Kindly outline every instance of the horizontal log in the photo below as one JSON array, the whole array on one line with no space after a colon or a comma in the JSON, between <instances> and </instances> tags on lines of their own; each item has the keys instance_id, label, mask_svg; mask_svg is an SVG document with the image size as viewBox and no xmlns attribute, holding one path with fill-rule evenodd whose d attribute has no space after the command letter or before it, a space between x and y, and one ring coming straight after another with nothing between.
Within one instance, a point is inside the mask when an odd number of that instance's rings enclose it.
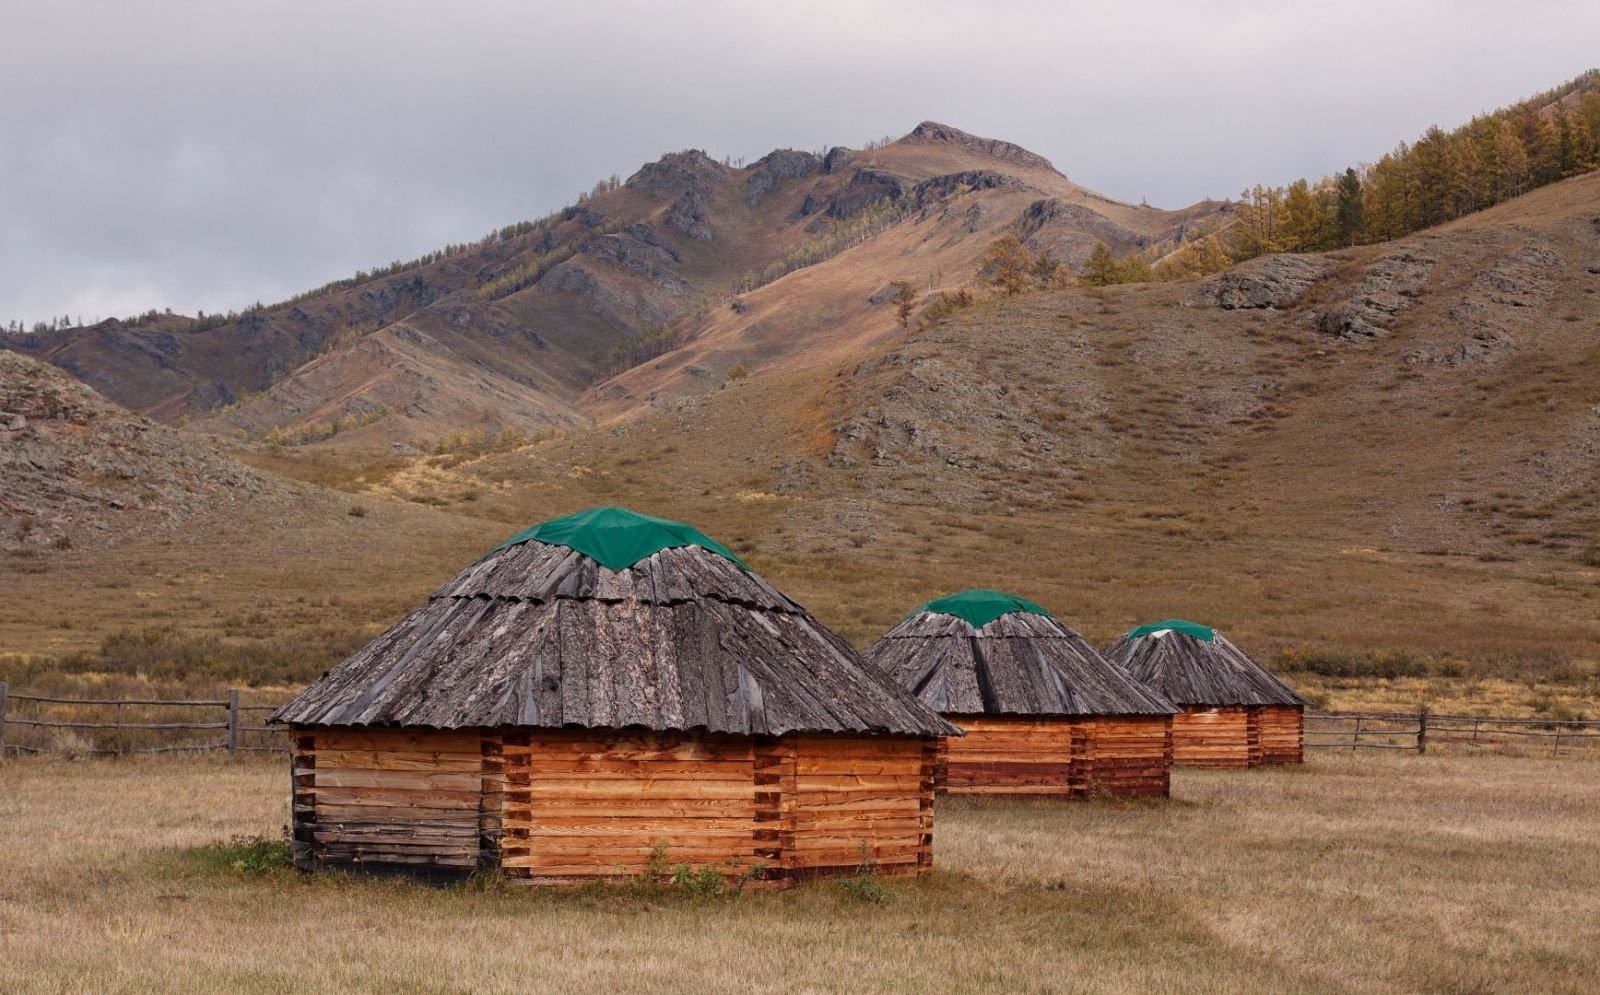
<instances>
[{"instance_id":1,"label":"horizontal log","mask_svg":"<svg viewBox=\"0 0 1600 995\"><path fill-rule=\"evenodd\" d=\"M388 851L370 852L354 851L343 846L323 847L312 850L312 858L317 864L327 866L377 869L386 866L408 867L429 866L448 868L473 869L479 864L477 856L410 854L397 853Z\"/></svg>"},{"instance_id":2,"label":"horizontal log","mask_svg":"<svg viewBox=\"0 0 1600 995\"><path fill-rule=\"evenodd\" d=\"M503 829L527 840L629 840L662 841L709 840L713 838L743 838L748 841L755 836L755 819L709 819L703 822L663 819L619 819L613 822L580 822L575 819L563 819L564 825L551 825L543 819L507 819Z\"/></svg>"},{"instance_id":3,"label":"horizontal log","mask_svg":"<svg viewBox=\"0 0 1600 995\"><path fill-rule=\"evenodd\" d=\"M919 811L921 803L917 796L860 798L848 796L814 796L801 798L798 812L823 811L836 813L849 812L877 812L888 814Z\"/></svg>"},{"instance_id":4,"label":"horizontal log","mask_svg":"<svg viewBox=\"0 0 1600 995\"><path fill-rule=\"evenodd\" d=\"M689 742L668 745L647 739L614 742L602 741L578 742L559 740L540 740L525 746L503 746L503 755L509 758L540 757L553 760L582 761L638 761L753 762L755 754L753 746L747 745L736 747L715 743Z\"/></svg>"},{"instance_id":5,"label":"horizontal log","mask_svg":"<svg viewBox=\"0 0 1600 995\"><path fill-rule=\"evenodd\" d=\"M533 766L521 769L513 768L512 772L527 772L531 782L617 782L621 781L652 782L716 783L727 782L749 785L754 783L754 772L749 763L743 764L715 764L699 767L677 764L643 764L632 768L624 767L598 766L588 769L575 769L559 766Z\"/></svg>"},{"instance_id":6,"label":"horizontal log","mask_svg":"<svg viewBox=\"0 0 1600 995\"><path fill-rule=\"evenodd\" d=\"M417 830L388 827L341 827L323 828L313 827L312 838L318 842L374 845L405 844L449 849L465 847L477 851L479 835L476 829L436 830Z\"/></svg>"},{"instance_id":7,"label":"horizontal log","mask_svg":"<svg viewBox=\"0 0 1600 995\"><path fill-rule=\"evenodd\" d=\"M944 790L950 794L1010 796L1069 797L1077 793L1077 789L1066 784L1042 785L982 783L963 784L951 783Z\"/></svg>"},{"instance_id":8,"label":"horizontal log","mask_svg":"<svg viewBox=\"0 0 1600 995\"><path fill-rule=\"evenodd\" d=\"M318 749L314 754L318 768L343 768L369 770L419 770L445 772L456 771L464 772L480 770L485 760L476 752L443 753L439 752L413 752L362 750L330 750Z\"/></svg>"},{"instance_id":9,"label":"horizontal log","mask_svg":"<svg viewBox=\"0 0 1600 995\"><path fill-rule=\"evenodd\" d=\"M625 798L546 799L533 803L519 802L508 797L503 809L507 818L520 817L525 813L530 818L556 817L561 818L638 817L642 814L648 817L701 817L736 818L753 817L756 807L753 800L729 799Z\"/></svg>"},{"instance_id":10,"label":"horizontal log","mask_svg":"<svg viewBox=\"0 0 1600 995\"><path fill-rule=\"evenodd\" d=\"M7 717L6 722L11 725L46 728L141 730L201 730L224 729L228 727L228 722L178 723L79 722L75 721L56 721L25 719L14 717Z\"/></svg>"},{"instance_id":11,"label":"horizontal log","mask_svg":"<svg viewBox=\"0 0 1600 995\"><path fill-rule=\"evenodd\" d=\"M798 757L846 756L861 759L921 756L922 740L893 740L885 738L876 738L872 740L856 740L834 741L819 739L798 739L795 744Z\"/></svg>"},{"instance_id":12,"label":"horizontal log","mask_svg":"<svg viewBox=\"0 0 1600 995\"><path fill-rule=\"evenodd\" d=\"M635 847L628 849L586 850L581 848L556 851L533 851L526 853L508 853L500 859L503 868L525 868L546 873L568 873L579 874L599 872L634 876L654 868L658 860L655 847ZM688 863L692 865L720 864L732 861L752 865L757 862L753 850L714 849L683 849L665 854L668 873L677 863Z\"/></svg>"},{"instance_id":13,"label":"horizontal log","mask_svg":"<svg viewBox=\"0 0 1600 995\"><path fill-rule=\"evenodd\" d=\"M919 832L925 821L919 816L901 813L875 816L858 816L845 818L797 816L793 821L794 833L808 832L851 834L857 832L866 835L888 835Z\"/></svg>"},{"instance_id":14,"label":"horizontal log","mask_svg":"<svg viewBox=\"0 0 1600 995\"><path fill-rule=\"evenodd\" d=\"M728 799L753 798L755 791L753 780L737 781L694 779L670 779L648 780L627 778L608 780L534 780L525 788L536 805L543 799L635 798L650 799Z\"/></svg>"},{"instance_id":15,"label":"horizontal log","mask_svg":"<svg viewBox=\"0 0 1600 995\"><path fill-rule=\"evenodd\" d=\"M317 825L330 825L341 824L349 826L378 825L400 825L422 829L431 828L475 828L480 824L477 811L428 810L411 807L395 807L332 805L296 805L296 818L303 816L313 819Z\"/></svg>"},{"instance_id":16,"label":"horizontal log","mask_svg":"<svg viewBox=\"0 0 1600 995\"><path fill-rule=\"evenodd\" d=\"M475 771L470 773L390 770L359 770L344 768L327 768L319 765L310 774L317 789L332 788L374 788L391 790L432 792L441 790L453 793L476 793L481 791L481 774Z\"/></svg>"},{"instance_id":17,"label":"horizontal log","mask_svg":"<svg viewBox=\"0 0 1600 995\"><path fill-rule=\"evenodd\" d=\"M463 808L477 809L480 793L476 791L435 789L427 791L394 790L372 787L325 787L318 785L310 790L319 806L324 804L343 805L357 805L370 804L386 806L444 809Z\"/></svg>"},{"instance_id":18,"label":"horizontal log","mask_svg":"<svg viewBox=\"0 0 1600 995\"><path fill-rule=\"evenodd\" d=\"M921 774L925 764L921 758L889 759L866 759L801 757L794 762L794 773L801 775L882 775Z\"/></svg>"},{"instance_id":19,"label":"horizontal log","mask_svg":"<svg viewBox=\"0 0 1600 995\"><path fill-rule=\"evenodd\" d=\"M478 754L481 750L484 736L477 732L434 731L428 730L343 730L299 729L294 731L295 737L313 737L317 750L356 751L373 751L407 753L435 753Z\"/></svg>"},{"instance_id":20,"label":"horizontal log","mask_svg":"<svg viewBox=\"0 0 1600 995\"><path fill-rule=\"evenodd\" d=\"M10 701L28 701L54 704L110 706L120 705L141 706L167 706L228 707L229 701L224 699L214 700L184 699L175 700L157 699L105 699L71 698L25 694L14 692L7 692ZM263 706L274 709L279 706Z\"/></svg>"}]
</instances>

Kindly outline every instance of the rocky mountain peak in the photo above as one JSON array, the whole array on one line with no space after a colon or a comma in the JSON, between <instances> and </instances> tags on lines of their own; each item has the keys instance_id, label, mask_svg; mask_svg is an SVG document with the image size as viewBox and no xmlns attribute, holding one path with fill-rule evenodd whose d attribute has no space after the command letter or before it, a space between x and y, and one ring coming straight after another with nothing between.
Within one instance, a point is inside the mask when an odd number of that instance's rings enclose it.
<instances>
[{"instance_id":1,"label":"rocky mountain peak","mask_svg":"<svg viewBox=\"0 0 1600 995\"><path fill-rule=\"evenodd\" d=\"M907 144L947 144L971 149L992 157L1021 166L1055 171L1050 161L1015 144L1000 140L980 137L950 126L931 121L924 121L900 141Z\"/></svg>"}]
</instances>

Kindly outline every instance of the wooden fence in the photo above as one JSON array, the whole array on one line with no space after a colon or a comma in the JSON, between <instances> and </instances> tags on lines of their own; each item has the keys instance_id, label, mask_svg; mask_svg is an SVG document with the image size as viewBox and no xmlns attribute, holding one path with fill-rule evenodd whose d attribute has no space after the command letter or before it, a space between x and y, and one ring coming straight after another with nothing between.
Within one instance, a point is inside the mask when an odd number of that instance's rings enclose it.
<instances>
[{"instance_id":1,"label":"wooden fence","mask_svg":"<svg viewBox=\"0 0 1600 995\"><path fill-rule=\"evenodd\" d=\"M1538 751L1548 749L1551 755L1560 755L1562 751L1600 747L1600 722L1505 718L1433 713L1425 708L1413 713L1347 712L1307 713L1305 717L1304 746L1308 749L1395 749L1425 753L1431 747L1448 746L1485 751L1509 747Z\"/></svg>"},{"instance_id":2,"label":"wooden fence","mask_svg":"<svg viewBox=\"0 0 1600 995\"><path fill-rule=\"evenodd\" d=\"M117 755L226 750L230 753L288 751L287 737L281 728L262 725L260 715L278 707L278 703L242 703L239 690L230 690L226 698L199 700L70 698L12 692L0 681L0 754L70 753L80 755Z\"/></svg>"},{"instance_id":3,"label":"wooden fence","mask_svg":"<svg viewBox=\"0 0 1600 995\"><path fill-rule=\"evenodd\" d=\"M231 690L225 699L195 700L69 698L9 692L5 682L0 682L0 754L71 753L82 755L150 754L194 751L287 752L288 740L284 730L247 720L276 708L279 703L241 703L241 691ZM1564 751L1600 747L1600 722L1502 718L1430 713L1426 708L1414 713L1376 712L1308 712L1305 716L1305 749L1402 750L1424 753L1431 747L1446 746L1488 751L1509 747L1560 754Z\"/></svg>"}]
</instances>

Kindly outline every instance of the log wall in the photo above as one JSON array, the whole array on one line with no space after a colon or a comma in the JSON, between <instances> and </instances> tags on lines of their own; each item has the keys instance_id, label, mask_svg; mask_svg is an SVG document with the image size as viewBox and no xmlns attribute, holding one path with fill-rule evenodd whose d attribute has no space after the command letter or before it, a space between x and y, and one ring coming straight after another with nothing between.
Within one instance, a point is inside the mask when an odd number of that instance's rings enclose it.
<instances>
[{"instance_id":1,"label":"log wall","mask_svg":"<svg viewBox=\"0 0 1600 995\"><path fill-rule=\"evenodd\" d=\"M696 869L711 866L734 878L756 866L755 838L756 793L754 740L749 737L643 733L635 735L558 731L505 734L504 756L507 787L501 866L509 877L549 883L580 879L635 877L650 871L667 872L685 863Z\"/></svg>"},{"instance_id":2,"label":"log wall","mask_svg":"<svg viewBox=\"0 0 1600 995\"><path fill-rule=\"evenodd\" d=\"M1091 797L1168 797L1170 793L1170 770L1174 757L1173 723L1170 716L1106 716L1080 720L1085 742L1083 759L1085 792Z\"/></svg>"},{"instance_id":3,"label":"log wall","mask_svg":"<svg viewBox=\"0 0 1600 995\"><path fill-rule=\"evenodd\" d=\"M292 767L295 865L304 869L331 867L461 875L495 863L499 828L500 778L497 741L478 732L417 732L333 730L297 730L293 736Z\"/></svg>"},{"instance_id":4,"label":"log wall","mask_svg":"<svg viewBox=\"0 0 1600 995\"><path fill-rule=\"evenodd\" d=\"M1262 753L1261 762L1265 764L1287 764L1303 762L1303 706L1293 705L1262 706L1259 711L1259 722Z\"/></svg>"},{"instance_id":5,"label":"log wall","mask_svg":"<svg viewBox=\"0 0 1600 995\"><path fill-rule=\"evenodd\" d=\"M1065 717L951 715L946 717L964 730L967 735L942 739L936 787L942 793L1068 798L1085 794L1085 734L1083 722Z\"/></svg>"},{"instance_id":6,"label":"log wall","mask_svg":"<svg viewBox=\"0 0 1600 995\"><path fill-rule=\"evenodd\" d=\"M1173 763L1188 766L1230 768L1240 768L1258 765L1262 760L1259 709L1242 706L1229 706L1210 708L1186 705L1182 714L1173 717Z\"/></svg>"},{"instance_id":7,"label":"log wall","mask_svg":"<svg viewBox=\"0 0 1600 995\"><path fill-rule=\"evenodd\" d=\"M783 866L787 878L854 873L867 862L880 874L922 873L932 866L934 768L937 745L934 740L808 736L793 738L794 763L793 848Z\"/></svg>"},{"instance_id":8,"label":"log wall","mask_svg":"<svg viewBox=\"0 0 1600 995\"><path fill-rule=\"evenodd\" d=\"M880 873L918 873L932 866L933 739L821 736L755 737L684 733L631 733L553 730L430 732L301 729L293 735L295 865L305 869L397 870L455 876L497 866L511 879L540 885L672 873L678 866L714 870L729 878L782 884L809 876L854 873L867 861Z\"/></svg>"}]
</instances>

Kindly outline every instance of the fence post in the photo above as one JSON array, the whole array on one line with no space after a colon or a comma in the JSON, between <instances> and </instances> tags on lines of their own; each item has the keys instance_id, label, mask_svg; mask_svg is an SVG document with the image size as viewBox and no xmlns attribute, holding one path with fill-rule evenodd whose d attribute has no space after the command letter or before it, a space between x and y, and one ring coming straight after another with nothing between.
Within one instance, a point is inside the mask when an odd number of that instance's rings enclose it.
<instances>
[{"instance_id":1,"label":"fence post","mask_svg":"<svg viewBox=\"0 0 1600 995\"><path fill-rule=\"evenodd\" d=\"M1428 708L1424 704L1419 711L1419 725L1416 748L1418 753L1422 754L1426 752L1427 742Z\"/></svg>"},{"instance_id":2,"label":"fence post","mask_svg":"<svg viewBox=\"0 0 1600 995\"><path fill-rule=\"evenodd\" d=\"M228 749L231 755L237 755L239 746L240 727L239 692L236 688L229 691L228 707L227 732Z\"/></svg>"},{"instance_id":3,"label":"fence post","mask_svg":"<svg viewBox=\"0 0 1600 995\"><path fill-rule=\"evenodd\" d=\"M1352 752L1356 751L1361 732L1362 718L1359 714L1356 718L1354 732L1352 742Z\"/></svg>"},{"instance_id":4,"label":"fence post","mask_svg":"<svg viewBox=\"0 0 1600 995\"><path fill-rule=\"evenodd\" d=\"M5 746L4 742L5 738L5 732L6 706L8 687L6 682L0 680L0 758L4 757Z\"/></svg>"}]
</instances>

